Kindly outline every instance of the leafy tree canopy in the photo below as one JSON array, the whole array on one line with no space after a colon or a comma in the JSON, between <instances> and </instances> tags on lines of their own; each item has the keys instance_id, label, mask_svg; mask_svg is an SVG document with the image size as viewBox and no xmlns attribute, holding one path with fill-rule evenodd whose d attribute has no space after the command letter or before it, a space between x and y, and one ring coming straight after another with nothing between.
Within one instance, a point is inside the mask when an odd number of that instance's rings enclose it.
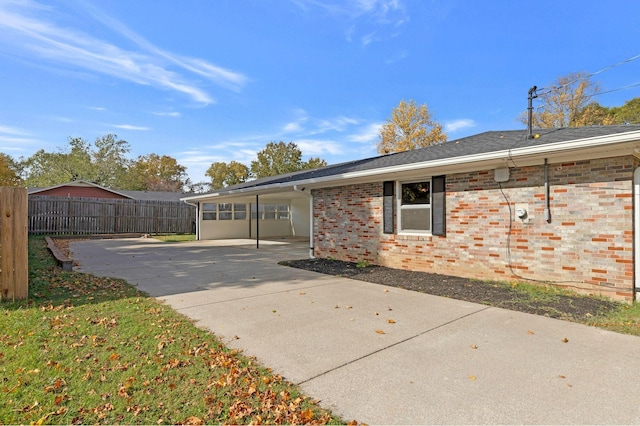
<instances>
[{"instance_id":1,"label":"leafy tree canopy","mask_svg":"<svg viewBox=\"0 0 640 426\"><path fill-rule=\"evenodd\" d=\"M23 182L20 176L20 168L18 164L8 155L0 152L0 186L6 186L17 187L22 186Z\"/></svg>"},{"instance_id":2,"label":"leafy tree canopy","mask_svg":"<svg viewBox=\"0 0 640 426\"><path fill-rule=\"evenodd\" d=\"M306 162L302 161L302 152L295 143L291 142L287 144L281 141L277 143L273 142L268 143L264 149L257 154L257 159L251 162L251 175L256 178L260 178L316 168L328 165L325 160L318 158L311 158Z\"/></svg>"},{"instance_id":3,"label":"leafy tree canopy","mask_svg":"<svg viewBox=\"0 0 640 426\"><path fill-rule=\"evenodd\" d=\"M591 81L589 75L585 72L578 72L559 77L549 88L541 89L535 102L541 102L540 106L534 109L532 116L532 127L537 128L551 128L574 127L585 121L591 120L582 118L582 113L587 106L591 98L599 92L599 84ZM527 118L526 114L520 118L523 123L527 124ZM592 115L595 109L591 108L587 115Z\"/></svg>"},{"instance_id":4,"label":"leafy tree canopy","mask_svg":"<svg viewBox=\"0 0 640 426\"><path fill-rule=\"evenodd\" d=\"M236 161L232 161L228 163L222 162L213 162L205 173L205 174L211 178L211 189L217 189L234 185L241 183L246 182L251 174L249 168L245 165Z\"/></svg>"},{"instance_id":5,"label":"leafy tree canopy","mask_svg":"<svg viewBox=\"0 0 640 426\"><path fill-rule=\"evenodd\" d=\"M160 156L154 153L143 156L139 156L130 166L128 183L121 189L155 191L182 192L184 187L188 185L188 179L185 167L181 165L172 157L165 155Z\"/></svg>"},{"instance_id":6,"label":"leafy tree canopy","mask_svg":"<svg viewBox=\"0 0 640 426\"><path fill-rule=\"evenodd\" d=\"M81 138L69 138L67 147L51 153L41 149L20 164L26 174L25 184L30 187L40 187L56 185L76 180L87 180L106 187L116 187L125 179L128 162L124 156L130 149L127 141L117 139L117 135L110 134L96 139L94 146Z\"/></svg>"},{"instance_id":7,"label":"leafy tree canopy","mask_svg":"<svg viewBox=\"0 0 640 426\"><path fill-rule=\"evenodd\" d=\"M446 141L447 137L441 124L434 120L426 104L418 106L414 100L407 102L402 100L399 104L392 112L391 116L380 129L379 140L377 147L378 154L386 154L405 151L424 147Z\"/></svg>"}]
</instances>

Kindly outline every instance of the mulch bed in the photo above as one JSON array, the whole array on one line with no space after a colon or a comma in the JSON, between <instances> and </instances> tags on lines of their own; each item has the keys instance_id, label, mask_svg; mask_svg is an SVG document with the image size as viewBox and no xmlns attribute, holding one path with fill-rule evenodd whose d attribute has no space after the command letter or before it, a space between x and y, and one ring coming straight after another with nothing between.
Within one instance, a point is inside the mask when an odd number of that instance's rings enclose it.
<instances>
[{"instance_id":1,"label":"mulch bed","mask_svg":"<svg viewBox=\"0 0 640 426\"><path fill-rule=\"evenodd\" d=\"M315 258L280 262L284 265L331 275L346 277L363 281L391 286L424 293L472 302L559 319L582 322L593 316L618 308L620 304L614 301L586 296L559 294L551 289L542 296L522 291L508 283L490 282L445 275L388 268L374 265L359 268L356 263L336 260Z\"/></svg>"}]
</instances>

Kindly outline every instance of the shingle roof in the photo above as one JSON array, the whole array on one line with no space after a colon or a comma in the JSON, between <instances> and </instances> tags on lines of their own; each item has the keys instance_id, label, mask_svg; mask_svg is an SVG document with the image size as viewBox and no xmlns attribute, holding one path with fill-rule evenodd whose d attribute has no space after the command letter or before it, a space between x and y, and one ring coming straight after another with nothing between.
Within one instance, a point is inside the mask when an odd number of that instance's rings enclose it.
<instances>
[{"instance_id":1,"label":"shingle roof","mask_svg":"<svg viewBox=\"0 0 640 426\"><path fill-rule=\"evenodd\" d=\"M150 191L140 191L122 190L118 190L118 192L137 200L165 201L181 201L179 200L189 194L178 192Z\"/></svg>"},{"instance_id":2,"label":"shingle roof","mask_svg":"<svg viewBox=\"0 0 640 426\"><path fill-rule=\"evenodd\" d=\"M310 179L339 175L346 173L379 169L401 165L482 154L525 147L540 146L560 142L565 142L634 131L640 131L640 125L618 125L610 126L577 127L553 129L537 129L533 132L539 136L530 140L527 130L490 131L419 149L358 160L328 166L316 169L302 171L254 180L222 189L214 192L221 194L228 191L249 188L254 188L266 185L294 182Z\"/></svg>"}]
</instances>

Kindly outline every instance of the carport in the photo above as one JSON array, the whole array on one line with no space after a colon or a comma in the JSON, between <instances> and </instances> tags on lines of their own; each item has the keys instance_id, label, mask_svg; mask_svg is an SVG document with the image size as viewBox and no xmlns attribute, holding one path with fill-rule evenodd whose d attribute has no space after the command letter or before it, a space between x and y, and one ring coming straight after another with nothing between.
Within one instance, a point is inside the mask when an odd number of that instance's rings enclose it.
<instances>
[{"instance_id":1,"label":"carport","mask_svg":"<svg viewBox=\"0 0 640 426\"><path fill-rule=\"evenodd\" d=\"M285 238L306 239L310 242L310 253L313 253L313 240L311 236L313 232L312 206L313 201L310 191L294 185L283 188L244 188L235 190L227 188L217 192L188 197L181 200L196 207L196 240L253 239L259 249L261 239Z\"/></svg>"}]
</instances>

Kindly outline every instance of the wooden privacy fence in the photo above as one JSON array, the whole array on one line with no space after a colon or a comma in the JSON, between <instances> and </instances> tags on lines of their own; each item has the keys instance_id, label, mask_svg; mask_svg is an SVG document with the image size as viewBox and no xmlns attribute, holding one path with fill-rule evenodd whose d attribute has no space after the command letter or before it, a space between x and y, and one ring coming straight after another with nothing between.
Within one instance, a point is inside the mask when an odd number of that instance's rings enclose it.
<instances>
[{"instance_id":1,"label":"wooden privacy fence","mask_svg":"<svg viewBox=\"0 0 640 426\"><path fill-rule=\"evenodd\" d=\"M143 200L59 197L49 196L38 196L30 195L28 203L29 234L55 234L60 235L150 233L193 233L195 222L195 207L186 204L178 201L155 201Z\"/></svg>"},{"instance_id":2,"label":"wooden privacy fence","mask_svg":"<svg viewBox=\"0 0 640 426\"><path fill-rule=\"evenodd\" d=\"M0 187L0 301L26 299L28 295L28 244L27 221L27 193L25 188Z\"/></svg>"}]
</instances>

